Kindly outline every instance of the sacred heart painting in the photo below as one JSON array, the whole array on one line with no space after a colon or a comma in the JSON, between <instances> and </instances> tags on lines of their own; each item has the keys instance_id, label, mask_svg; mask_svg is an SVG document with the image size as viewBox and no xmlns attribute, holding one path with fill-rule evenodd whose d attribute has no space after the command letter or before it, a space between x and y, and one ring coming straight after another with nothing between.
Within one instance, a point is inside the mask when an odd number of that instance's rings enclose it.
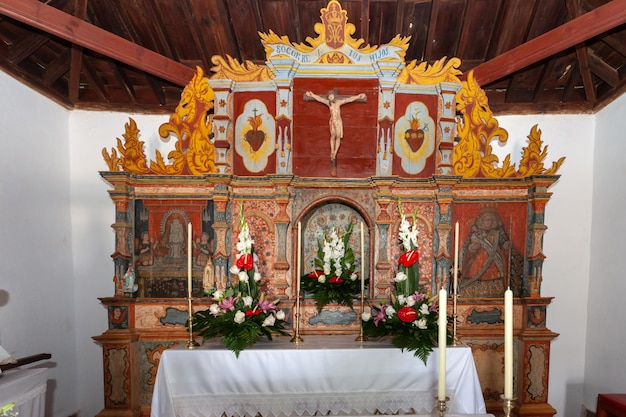
<instances>
[{"instance_id":1,"label":"sacred heart painting","mask_svg":"<svg viewBox=\"0 0 626 417\"><path fill-rule=\"evenodd\" d=\"M237 153L242 157L243 163L247 170L253 173L257 173L263 171L267 166L269 157L275 150L274 142L275 120L261 100L254 99L247 102L244 106L243 112L237 117L235 128L235 148Z\"/></svg>"},{"instance_id":2,"label":"sacred heart painting","mask_svg":"<svg viewBox=\"0 0 626 417\"><path fill-rule=\"evenodd\" d=\"M435 146L435 138L436 128L433 120L429 114L428 109L424 103L420 102L412 102L407 106L405 114L397 120L395 128L395 134L394 149L396 154L401 160L402 169L409 174L419 174L424 168L428 159L433 153Z\"/></svg>"}]
</instances>

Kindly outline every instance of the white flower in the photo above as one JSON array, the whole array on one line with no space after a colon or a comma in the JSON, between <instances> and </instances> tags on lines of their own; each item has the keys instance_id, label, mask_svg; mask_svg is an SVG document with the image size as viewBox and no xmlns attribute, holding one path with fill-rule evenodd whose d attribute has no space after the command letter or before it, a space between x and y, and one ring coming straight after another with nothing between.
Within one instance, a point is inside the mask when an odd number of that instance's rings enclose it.
<instances>
[{"instance_id":1,"label":"white flower","mask_svg":"<svg viewBox=\"0 0 626 417\"><path fill-rule=\"evenodd\" d=\"M400 305L405 305L406 303L406 296L403 294L398 294L397 296L397 300Z\"/></svg>"},{"instance_id":2,"label":"white flower","mask_svg":"<svg viewBox=\"0 0 626 417\"><path fill-rule=\"evenodd\" d=\"M422 304L419 311L421 315L428 315L429 313L429 309L428 305L424 304Z\"/></svg>"},{"instance_id":3,"label":"white flower","mask_svg":"<svg viewBox=\"0 0 626 417\"><path fill-rule=\"evenodd\" d=\"M363 312L362 317L362 321L368 322L371 318L371 313L367 312Z\"/></svg>"},{"instance_id":4,"label":"white flower","mask_svg":"<svg viewBox=\"0 0 626 417\"><path fill-rule=\"evenodd\" d=\"M324 283L326 280L326 276L322 274L318 278L318 282L320 283Z\"/></svg>"},{"instance_id":5,"label":"white flower","mask_svg":"<svg viewBox=\"0 0 626 417\"><path fill-rule=\"evenodd\" d=\"M242 298L242 300L245 306L249 307L252 306L253 300L254 299L250 296L246 296Z\"/></svg>"},{"instance_id":6,"label":"white flower","mask_svg":"<svg viewBox=\"0 0 626 417\"><path fill-rule=\"evenodd\" d=\"M262 278L260 273L255 271L254 274L254 281L257 282L261 280L261 278Z\"/></svg>"},{"instance_id":7,"label":"white flower","mask_svg":"<svg viewBox=\"0 0 626 417\"><path fill-rule=\"evenodd\" d=\"M408 276L403 271L399 271L394 278L395 283L396 282L400 282L404 281L408 279Z\"/></svg>"},{"instance_id":8,"label":"white flower","mask_svg":"<svg viewBox=\"0 0 626 417\"><path fill-rule=\"evenodd\" d=\"M279 320L284 320L285 318L285 312L282 310L280 310L276 312L276 318Z\"/></svg>"},{"instance_id":9,"label":"white flower","mask_svg":"<svg viewBox=\"0 0 626 417\"><path fill-rule=\"evenodd\" d=\"M350 276L350 280L353 281L355 281L357 278L358 277L356 273L354 271Z\"/></svg>"},{"instance_id":10,"label":"white flower","mask_svg":"<svg viewBox=\"0 0 626 417\"><path fill-rule=\"evenodd\" d=\"M234 266L231 266L230 271L232 274L236 275L238 274L240 270L239 269L236 265L232 265Z\"/></svg>"},{"instance_id":11,"label":"white flower","mask_svg":"<svg viewBox=\"0 0 626 417\"><path fill-rule=\"evenodd\" d=\"M410 296L408 297L406 297L406 305L410 307L414 306L416 303L416 301L414 297Z\"/></svg>"},{"instance_id":12,"label":"white flower","mask_svg":"<svg viewBox=\"0 0 626 417\"><path fill-rule=\"evenodd\" d=\"M213 298L218 301L220 301L223 297L224 295L222 290L216 290L213 294Z\"/></svg>"},{"instance_id":13,"label":"white flower","mask_svg":"<svg viewBox=\"0 0 626 417\"><path fill-rule=\"evenodd\" d=\"M326 263L324 265L324 271L323 271L325 275L329 275L331 271L330 270L330 265Z\"/></svg>"},{"instance_id":14,"label":"white flower","mask_svg":"<svg viewBox=\"0 0 626 417\"><path fill-rule=\"evenodd\" d=\"M221 310L218 305L219 304L211 304L209 308L210 313L214 315L218 315L221 311Z\"/></svg>"},{"instance_id":15,"label":"white flower","mask_svg":"<svg viewBox=\"0 0 626 417\"><path fill-rule=\"evenodd\" d=\"M235 322L239 324L243 323L245 320L245 313L241 311L238 310L235 314L234 319Z\"/></svg>"},{"instance_id":16,"label":"white flower","mask_svg":"<svg viewBox=\"0 0 626 417\"><path fill-rule=\"evenodd\" d=\"M427 327L427 322L425 318L422 318L413 322L413 325L415 325L420 329L426 329Z\"/></svg>"},{"instance_id":17,"label":"white flower","mask_svg":"<svg viewBox=\"0 0 626 417\"><path fill-rule=\"evenodd\" d=\"M275 319L274 315L268 315L265 319L262 324L263 327L270 327L274 325L275 323L276 317Z\"/></svg>"},{"instance_id":18,"label":"white flower","mask_svg":"<svg viewBox=\"0 0 626 417\"><path fill-rule=\"evenodd\" d=\"M240 282L244 282L245 283L249 282L249 277L246 271L242 270L237 274Z\"/></svg>"},{"instance_id":19,"label":"white flower","mask_svg":"<svg viewBox=\"0 0 626 417\"><path fill-rule=\"evenodd\" d=\"M385 312L388 317L392 317L396 312L396 311L392 306L388 306Z\"/></svg>"}]
</instances>

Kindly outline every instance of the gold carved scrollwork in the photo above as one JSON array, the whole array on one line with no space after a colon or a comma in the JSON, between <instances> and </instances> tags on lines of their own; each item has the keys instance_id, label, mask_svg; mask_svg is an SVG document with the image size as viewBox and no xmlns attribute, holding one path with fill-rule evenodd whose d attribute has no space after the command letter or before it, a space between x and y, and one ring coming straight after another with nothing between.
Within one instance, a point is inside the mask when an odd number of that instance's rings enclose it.
<instances>
[{"instance_id":1,"label":"gold carved scrollwork","mask_svg":"<svg viewBox=\"0 0 626 417\"><path fill-rule=\"evenodd\" d=\"M418 62L414 60L407 64L398 76L397 81L404 84L418 84L433 85L443 82L460 83L458 76L462 73L459 69L461 62L459 58L452 58L446 62L446 56L430 65L426 62Z\"/></svg>"},{"instance_id":2,"label":"gold carved scrollwork","mask_svg":"<svg viewBox=\"0 0 626 417\"><path fill-rule=\"evenodd\" d=\"M209 113L213 106L214 94L201 68L197 68L197 72L181 94L181 99L175 111L170 117L169 122L160 126L159 131L160 136L164 138L173 135L177 137L174 150L169 153L168 157L173 163L166 164L160 152L156 150L156 160L151 162L148 168L143 150L143 142L138 139L139 131L133 118L125 125L124 142L117 138L117 150L113 148L110 155L104 147L102 153L110 171L123 171L135 174L178 175L200 175L216 172L215 161L215 148L211 139L212 131L212 118ZM119 150L120 156L116 156Z\"/></svg>"},{"instance_id":3,"label":"gold carved scrollwork","mask_svg":"<svg viewBox=\"0 0 626 417\"><path fill-rule=\"evenodd\" d=\"M453 168L454 174L467 178L475 177L498 178L505 178L514 177L521 178L533 175L554 175L565 159L564 157L553 163L550 169L544 169L543 161L547 155L547 145L544 149L540 136L542 132L534 126L529 137L529 145L523 148L522 158L518 170L512 163L508 154L500 166L499 159L492 151L491 143L496 139L502 143L506 143L508 136L508 132L500 127L488 105L488 99L483 89L476 83L473 72L469 72L467 81L462 82L462 86L457 95L457 109L460 114L457 126L457 132L460 142L454 147Z\"/></svg>"},{"instance_id":4,"label":"gold carved scrollwork","mask_svg":"<svg viewBox=\"0 0 626 417\"><path fill-rule=\"evenodd\" d=\"M274 79L274 75L268 67L261 65L257 65L250 61L247 61L243 64L239 63L236 59L226 54L226 59L217 55L210 59L215 66L210 69L216 74L211 75L211 79L227 79L241 82L262 81L266 81Z\"/></svg>"}]
</instances>

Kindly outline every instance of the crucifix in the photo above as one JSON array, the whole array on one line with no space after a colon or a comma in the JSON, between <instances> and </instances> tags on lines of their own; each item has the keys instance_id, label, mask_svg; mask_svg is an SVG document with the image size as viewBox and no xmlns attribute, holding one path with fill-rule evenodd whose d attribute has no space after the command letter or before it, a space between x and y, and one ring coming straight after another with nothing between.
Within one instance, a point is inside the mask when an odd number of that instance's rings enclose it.
<instances>
[{"instance_id":1,"label":"crucifix","mask_svg":"<svg viewBox=\"0 0 626 417\"><path fill-rule=\"evenodd\" d=\"M331 175L336 177L336 156L339 149L340 143L343 136L343 125L341 117L340 108L342 105L353 102L367 102L366 94L362 93L352 96L341 96L337 94L338 90L336 88L321 96L309 91L304 94L304 101L317 101L329 107L330 115L329 121L330 135L330 143Z\"/></svg>"}]
</instances>

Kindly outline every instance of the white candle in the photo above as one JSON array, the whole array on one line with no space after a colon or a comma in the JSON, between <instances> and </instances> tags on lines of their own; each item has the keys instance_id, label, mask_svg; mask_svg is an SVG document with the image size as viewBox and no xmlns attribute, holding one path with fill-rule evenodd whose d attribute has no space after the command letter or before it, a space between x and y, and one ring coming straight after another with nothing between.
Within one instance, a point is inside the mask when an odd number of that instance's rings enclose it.
<instances>
[{"instance_id":1,"label":"white candle","mask_svg":"<svg viewBox=\"0 0 626 417\"><path fill-rule=\"evenodd\" d=\"M505 291L504 298L504 399L513 399L513 303L512 292L510 288Z\"/></svg>"},{"instance_id":2,"label":"white candle","mask_svg":"<svg viewBox=\"0 0 626 417\"><path fill-rule=\"evenodd\" d=\"M438 385L438 401L446 401L446 355L447 333L447 294L446 290L442 288L439 293L439 297L438 338L439 362Z\"/></svg>"},{"instance_id":3,"label":"white candle","mask_svg":"<svg viewBox=\"0 0 626 417\"><path fill-rule=\"evenodd\" d=\"M455 225L455 233L454 238L455 236L454 247L454 261L453 282L453 294L458 295L458 273L459 243L459 222L457 221Z\"/></svg>"},{"instance_id":4,"label":"white candle","mask_svg":"<svg viewBox=\"0 0 626 417\"><path fill-rule=\"evenodd\" d=\"M364 247L364 227L363 222L361 222L360 227L360 233L361 243L360 241L361 247L360 245L361 253L361 294L363 298L364 293L365 283L364 285L365 273L365 268Z\"/></svg>"},{"instance_id":5,"label":"white candle","mask_svg":"<svg viewBox=\"0 0 626 417\"><path fill-rule=\"evenodd\" d=\"M190 221L188 224L188 260L187 258L188 264L188 298L191 298L192 292L192 224Z\"/></svg>"}]
</instances>

